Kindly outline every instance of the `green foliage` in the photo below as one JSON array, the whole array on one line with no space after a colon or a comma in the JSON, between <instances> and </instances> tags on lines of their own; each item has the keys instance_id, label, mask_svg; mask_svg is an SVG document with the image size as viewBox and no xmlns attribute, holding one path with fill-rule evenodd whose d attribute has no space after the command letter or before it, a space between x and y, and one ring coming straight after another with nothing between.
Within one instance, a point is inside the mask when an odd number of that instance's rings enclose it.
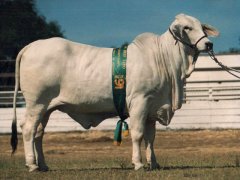
<instances>
[{"instance_id":1,"label":"green foliage","mask_svg":"<svg viewBox=\"0 0 240 180\"><path fill-rule=\"evenodd\" d=\"M35 6L35 0L1 0L0 3L0 59L15 58L20 49L29 43L34 41L38 39L43 39L55 36L63 37L63 33L59 25L56 21L47 22L44 16L39 15Z\"/></svg>"},{"instance_id":2,"label":"green foliage","mask_svg":"<svg viewBox=\"0 0 240 180\"><path fill-rule=\"evenodd\" d=\"M221 51L217 54L240 54L240 48L234 47L229 48L228 50L224 51ZM240 37L238 38L239 44L240 46Z\"/></svg>"},{"instance_id":3,"label":"green foliage","mask_svg":"<svg viewBox=\"0 0 240 180\"><path fill-rule=\"evenodd\" d=\"M229 48L229 50L225 51L221 51L217 54L240 54L240 48Z\"/></svg>"}]
</instances>

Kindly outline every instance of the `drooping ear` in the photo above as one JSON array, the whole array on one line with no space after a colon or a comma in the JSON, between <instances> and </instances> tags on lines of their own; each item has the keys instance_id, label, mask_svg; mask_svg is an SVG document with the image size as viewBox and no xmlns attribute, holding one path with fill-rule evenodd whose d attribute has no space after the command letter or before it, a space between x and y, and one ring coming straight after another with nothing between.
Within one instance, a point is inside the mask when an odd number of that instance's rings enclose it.
<instances>
[{"instance_id":1,"label":"drooping ear","mask_svg":"<svg viewBox=\"0 0 240 180\"><path fill-rule=\"evenodd\" d=\"M219 35L219 31L215 28L211 26L206 24L202 24L203 31L209 36L215 37Z\"/></svg>"},{"instance_id":2,"label":"drooping ear","mask_svg":"<svg viewBox=\"0 0 240 180\"><path fill-rule=\"evenodd\" d=\"M182 33L180 24L176 23L178 22L176 20L175 22L171 24L170 29L172 30L173 34L179 38L182 38Z\"/></svg>"},{"instance_id":3,"label":"drooping ear","mask_svg":"<svg viewBox=\"0 0 240 180\"><path fill-rule=\"evenodd\" d=\"M180 14L176 16L175 19L170 26L170 28L176 37L177 36L179 38L183 37L182 36L182 33L180 21L180 17L184 15L185 14Z\"/></svg>"}]
</instances>

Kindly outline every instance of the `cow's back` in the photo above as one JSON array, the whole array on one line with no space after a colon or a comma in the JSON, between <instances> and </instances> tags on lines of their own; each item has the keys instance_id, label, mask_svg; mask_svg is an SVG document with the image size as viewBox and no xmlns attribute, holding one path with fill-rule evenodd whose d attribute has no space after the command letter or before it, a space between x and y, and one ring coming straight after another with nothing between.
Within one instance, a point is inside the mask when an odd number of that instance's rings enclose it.
<instances>
[{"instance_id":1,"label":"cow's back","mask_svg":"<svg viewBox=\"0 0 240 180\"><path fill-rule=\"evenodd\" d=\"M82 44L76 43L60 38L52 38L45 40L41 40L31 43L22 57L20 69L20 85L27 103L42 103L49 105L54 102L57 101L73 106L84 112L91 111L110 111L114 109L112 101L111 78L111 70L112 48L100 48ZM102 103L100 107L98 101Z\"/></svg>"}]
</instances>

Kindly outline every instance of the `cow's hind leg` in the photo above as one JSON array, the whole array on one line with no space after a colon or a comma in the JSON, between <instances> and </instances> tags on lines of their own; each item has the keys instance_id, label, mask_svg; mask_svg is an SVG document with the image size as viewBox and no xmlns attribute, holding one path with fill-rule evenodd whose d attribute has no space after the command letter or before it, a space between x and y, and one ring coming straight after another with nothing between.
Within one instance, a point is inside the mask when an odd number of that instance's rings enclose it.
<instances>
[{"instance_id":1,"label":"cow's hind leg","mask_svg":"<svg viewBox=\"0 0 240 180\"><path fill-rule=\"evenodd\" d=\"M42 142L44 134L44 131L48 121L50 115L52 111L50 113L50 111L46 113L41 120L38 126L37 131L36 133L34 143L35 141L35 149L36 161L40 171L48 171L48 166L46 165L44 155L42 146Z\"/></svg>"},{"instance_id":2,"label":"cow's hind leg","mask_svg":"<svg viewBox=\"0 0 240 180\"><path fill-rule=\"evenodd\" d=\"M151 170L156 169L158 169L160 167L156 160L153 144L154 144L155 134L156 130L155 126L156 122L154 121L147 121L145 127L144 137L146 150L146 158Z\"/></svg>"},{"instance_id":3,"label":"cow's hind leg","mask_svg":"<svg viewBox=\"0 0 240 180\"><path fill-rule=\"evenodd\" d=\"M43 107L41 106L35 106L33 107L27 107L24 121L21 122L22 133L23 137L24 147L25 155L26 165L29 169L30 172L34 171L38 169L38 165L36 163L36 158L34 150L34 138L36 134L37 128L39 125L42 117L43 111Z\"/></svg>"}]
</instances>

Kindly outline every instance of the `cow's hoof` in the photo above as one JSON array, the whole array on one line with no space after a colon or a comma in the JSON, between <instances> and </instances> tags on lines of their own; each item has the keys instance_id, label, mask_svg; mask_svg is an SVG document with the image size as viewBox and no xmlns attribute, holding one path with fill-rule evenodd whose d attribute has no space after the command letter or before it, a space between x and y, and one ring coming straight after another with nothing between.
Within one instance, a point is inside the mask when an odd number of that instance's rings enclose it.
<instances>
[{"instance_id":1,"label":"cow's hoof","mask_svg":"<svg viewBox=\"0 0 240 180\"><path fill-rule=\"evenodd\" d=\"M150 163L149 166L149 170L155 170L160 169L160 165L157 163Z\"/></svg>"},{"instance_id":2,"label":"cow's hoof","mask_svg":"<svg viewBox=\"0 0 240 180\"><path fill-rule=\"evenodd\" d=\"M39 166L39 169L37 170L44 172L48 171L49 170L48 166L44 165L45 166Z\"/></svg>"},{"instance_id":3,"label":"cow's hoof","mask_svg":"<svg viewBox=\"0 0 240 180\"><path fill-rule=\"evenodd\" d=\"M29 169L29 172L34 172L38 170L40 168L36 165L27 165Z\"/></svg>"},{"instance_id":4,"label":"cow's hoof","mask_svg":"<svg viewBox=\"0 0 240 180\"><path fill-rule=\"evenodd\" d=\"M144 165L145 164L139 163L137 164L135 164L135 168L133 169L138 170L143 169Z\"/></svg>"}]
</instances>

